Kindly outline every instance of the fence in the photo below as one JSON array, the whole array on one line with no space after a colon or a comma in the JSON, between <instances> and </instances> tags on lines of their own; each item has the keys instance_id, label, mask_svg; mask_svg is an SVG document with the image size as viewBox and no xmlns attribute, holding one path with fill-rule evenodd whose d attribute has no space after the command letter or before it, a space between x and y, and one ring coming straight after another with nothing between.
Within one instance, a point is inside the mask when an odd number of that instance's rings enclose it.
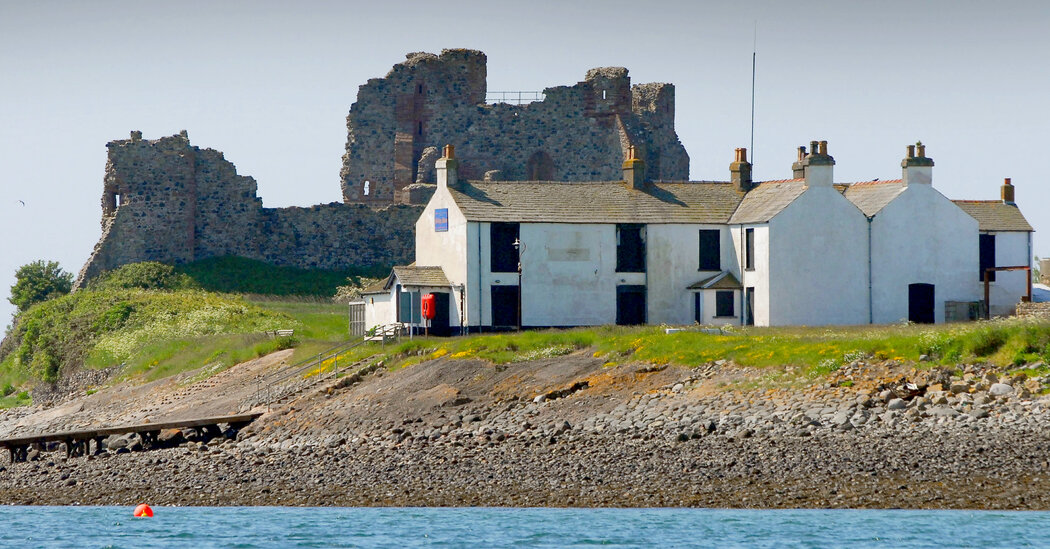
<instances>
[{"instance_id":1,"label":"fence","mask_svg":"<svg viewBox=\"0 0 1050 549\"><path fill-rule=\"evenodd\" d=\"M505 103L518 105L545 100L545 94L541 91L490 91L486 93L486 103Z\"/></svg>"}]
</instances>

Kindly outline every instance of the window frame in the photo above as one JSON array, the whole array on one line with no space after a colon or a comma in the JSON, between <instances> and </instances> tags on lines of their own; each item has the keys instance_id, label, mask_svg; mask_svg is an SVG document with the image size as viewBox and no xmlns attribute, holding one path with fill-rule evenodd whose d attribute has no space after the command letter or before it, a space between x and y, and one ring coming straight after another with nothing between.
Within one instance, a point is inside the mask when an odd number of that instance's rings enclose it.
<instances>
[{"instance_id":1,"label":"window frame","mask_svg":"<svg viewBox=\"0 0 1050 549\"><path fill-rule=\"evenodd\" d=\"M616 224L616 273L643 273L647 272L647 257L646 224ZM637 236L638 248L635 252L628 255L626 251L628 247L624 242L624 236L626 228L632 231L637 230Z\"/></svg>"},{"instance_id":2,"label":"window frame","mask_svg":"<svg viewBox=\"0 0 1050 549\"><path fill-rule=\"evenodd\" d=\"M721 231L718 229L699 229L698 234L698 271L721 271ZM709 240L713 235L713 259L710 253L706 254L708 260L705 264L705 249L709 249L705 245L705 232Z\"/></svg>"},{"instance_id":3,"label":"window frame","mask_svg":"<svg viewBox=\"0 0 1050 549\"><path fill-rule=\"evenodd\" d=\"M518 266L518 250L513 249L513 240L520 240L520 223L492 222L490 226L489 245L489 272L494 273L516 273Z\"/></svg>"},{"instance_id":4,"label":"window frame","mask_svg":"<svg viewBox=\"0 0 1050 549\"><path fill-rule=\"evenodd\" d=\"M744 236L745 240L744 244L745 250L745 271L755 271L755 228L746 228Z\"/></svg>"},{"instance_id":5,"label":"window frame","mask_svg":"<svg viewBox=\"0 0 1050 549\"><path fill-rule=\"evenodd\" d=\"M731 290L715 290L715 306L716 304L715 318L735 318L735 291ZM724 308L725 306L724 299L728 294L728 312ZM729 314L722 314L727 312Z\"/></svg>"}]
</instances>

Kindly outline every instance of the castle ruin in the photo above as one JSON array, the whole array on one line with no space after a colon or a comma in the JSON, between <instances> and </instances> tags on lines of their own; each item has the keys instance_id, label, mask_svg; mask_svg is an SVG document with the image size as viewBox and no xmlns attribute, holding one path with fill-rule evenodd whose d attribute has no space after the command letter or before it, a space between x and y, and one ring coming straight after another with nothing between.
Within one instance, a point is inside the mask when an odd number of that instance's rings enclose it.
<instances>
[{"instance_id":1,"label":"castle ruin","mask_svg":"<svg viewBox=\"0 0 1050 549\"><path fill-rule=\"evenodd\" d=\"M487 103L486 55L477 50L447 49L440 54L410 53L383 78L370 79L360 90L347 118L348 138L340 176L345 203L389 204L409 201L404 189L417 182L432 183L438 148L450 143L456 146L461 179L535 180L576 181L613 180L621 178L621 165L632 145L654 180L687 180L690 160L674 129L674 85L658 83L631 85L627 69L618 66L588 70L584 81L571 86L545 88L542 100L524 104Z\"/></svg>"},{"instance_id":2,"label":"castle ruin","mask_svg":"<svg viewBox=\"0 0 1050 549\"><path fill-rule=\"evenodd\" d=\"M333 203L309 207L263 208L254 178L238 175L235 168L219 151L192 146L186 133L145 141L137 130L128 139L109 142L102 200L102 235L87 263L80 272L75 286L80 287L99 274L125 264L144 261L183 263L211 257L239 256L285 266L328 269L412 261L414 223L421 211L420 206L394 205L378 210L365 205Z\"/></svg>"},{"instance_id":3,"label":"castle ruin","mask_svg":"<svg viewBox=\"0 0 1050 549\"><path fill-rule=\"evenodd\" d=\"M597 68L587 72L584 82L545 89L541 100L526 104L486 103L486 55L480 51L456 49L439 54L411 53L384 77L367 81L347 116L348 138L340 176L344 202L307 207L263 208L254 179L239 174L220 151L192 146L186 133L146 141L139 132L131 132L130 139L109 142L102 200L102 236L78 277L77 288L99 274L128 263L144 261L183 263L210 257L239 256L287 266L330 269L411 262L414 248L414 223L432 192L438 146L456 144L462 179L569 181L620 179L622 162L631 146L648 165L648 177L654 180L685 180L688 176L688 156L674 130L674 87L670 84L631 84L625 68Z\"/></svg>"}]
</instances>

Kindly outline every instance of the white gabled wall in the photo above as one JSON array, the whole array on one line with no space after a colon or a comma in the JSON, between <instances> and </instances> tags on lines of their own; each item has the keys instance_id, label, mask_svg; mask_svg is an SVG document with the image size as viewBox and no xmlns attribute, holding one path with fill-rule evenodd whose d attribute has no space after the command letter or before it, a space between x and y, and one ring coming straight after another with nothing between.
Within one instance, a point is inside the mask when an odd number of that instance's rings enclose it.
<instances>
[{"instance_id":1,"label":"white gabled wall","mask_svg":"<svg viewBox=\"0 0 1050 549\"><path fill-rule=\"evenodd\" d=\"M990 311L993 316L1014 314L1022 296L1027 295L1027 273L1023 271L1002 271L996 273L996 280L990 284ZM996 232L991 234L995 234L996 258L996 266L1031 266L1031 260L1029 256L1029 232ZM979 282L979 289L980 300L984 295L983 282ZM978 260L974 260L972 265L978 265ZM979 237L974 236L975 244ZM974 245L979 248L979 243Z\"/></svg>"},{"instance_id":2,"label":"white gabled wall","mask_svg":"<svg viewBox=\"0 0 1050 549\"><path fill-rule=\"evenodd\" d=\"M865 216L834 187L828 185L809 188L769 222L769 279L768 325L843 325L864 324L868 323L867 288L867 222ZM756 324L761 317L756 311Z\"/></svg>"},{"instance_id":3,"label":"white gabled wall","mask_svg":"<svg viewBox=\"0 0 1050 549\"><path fill-rule=\"evenodd\" d=\"M935 322L944 322L944 301L975 301L981 298L974 290L978 261L978 222L928 184L913 183L873 217L872 224L872 295L874 324L884 324L907 320L909 315L909 285L915 283L933 284L935 296Z\"/></svg>"},{"instance_id":4,"label":"white gabled wall","mask_svg":"<svg viewBox=\"0 0 1050 549\"><path fill-rule=\"evenodd\" d=\"M754 288L753 307L751 323L758 326L770 326L770 268L771 264L770 247L770 229L769 224L748 224L732 227L731 232L738 264L742 274L741 281L744 288L741 298L741 316L745 307L744 296L748 287ZM754 230L754 263L752 271L747 269L745 251L746 232L749 228Z\"/></svg>"},{"instance_id":5,"label":"white gabled wall","mask_svg":"<svg viewBox=\"0 0 1050 549\"><path fill-rule=\"evenodd\" d=\"M439 186L415 224L415 262L417 266L441 266L452 287L468 283L468 223L446 188ZM460 293L451 289L442 289L450 293L451 326L461 326ZM448 208L448 231L437 232L435 225L435 210Z\"/></svg>"},{"instance_id":6,"label":"white gabled wall","mask_svg":"<svg viewBox=\"0 0 1050 549\"><path fill-rule=\"evenodd\" d=\"M727 269L739 278L739 265L729 228L723 225L675 224L651 224L646 227L647 235L648 323L653 324L691 324L695 321L693 291L686 289L691 285ZM699 233L701 229L720 230L720 269L699 271ZM714 319L714 292L707 292L711 301L710 308L705 301L703 309L706 321L724 324L728 319Z\"/></svg>"}]
</instances>

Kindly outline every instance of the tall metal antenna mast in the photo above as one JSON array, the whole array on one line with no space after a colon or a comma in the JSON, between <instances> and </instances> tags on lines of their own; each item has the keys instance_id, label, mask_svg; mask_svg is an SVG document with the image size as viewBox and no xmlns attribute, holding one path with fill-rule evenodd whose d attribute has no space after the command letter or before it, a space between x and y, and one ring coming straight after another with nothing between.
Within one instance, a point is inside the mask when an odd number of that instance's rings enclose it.
<instances>
[{"instance_id":1,"label":"tall metal antenna mast","mask_svg":"<svg viewBox=\"0 0 1050 549\"><path fill-rule=\"evenodd\" d=\"M755 80L756 70L757 48L757 19L754 23L753 47L752 70L751 111L751 136L750 140L751 160L752 167L755 163L754 136L755 106Z\"/></svg>"}]
</instances>

